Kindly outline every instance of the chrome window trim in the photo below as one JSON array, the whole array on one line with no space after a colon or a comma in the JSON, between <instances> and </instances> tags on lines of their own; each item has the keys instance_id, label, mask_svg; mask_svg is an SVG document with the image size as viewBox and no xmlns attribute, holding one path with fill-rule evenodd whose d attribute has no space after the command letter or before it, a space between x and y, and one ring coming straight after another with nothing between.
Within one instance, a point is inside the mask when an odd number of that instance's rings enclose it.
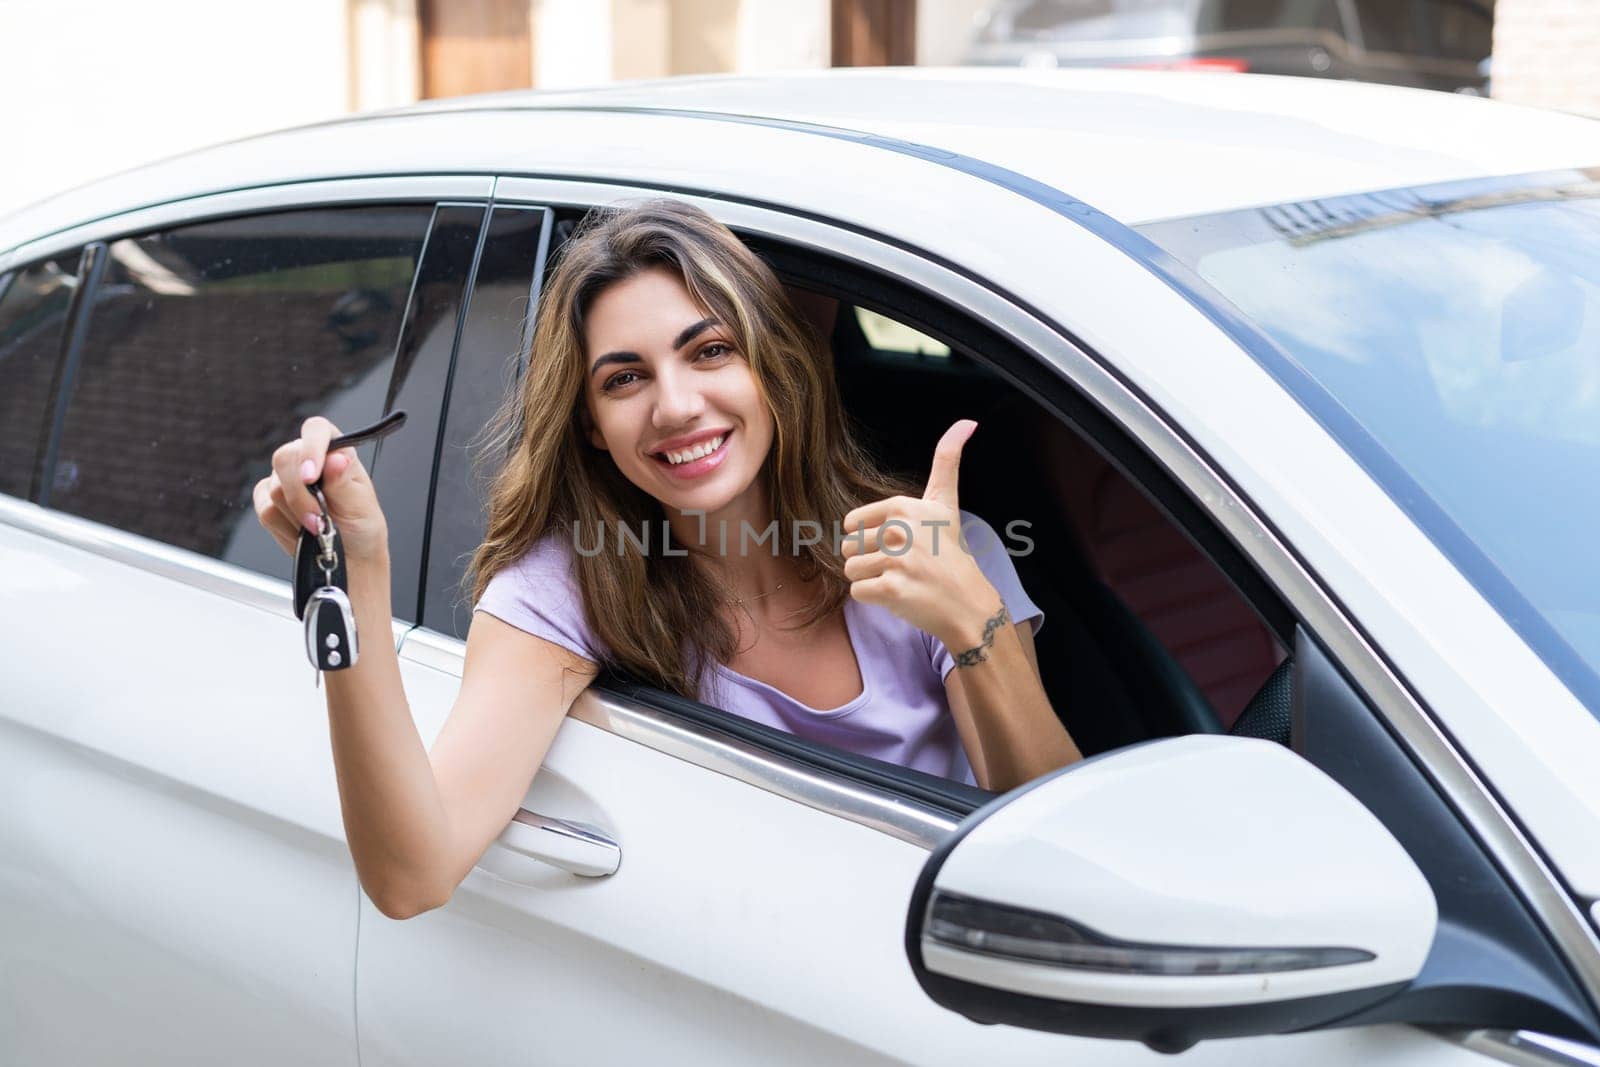
<instances>
[{"instance_id":1,"label":"chrome window trim","mask_svg":"<svg viewBox=\"0 0 1600 1067\"><path fill-rule=\"evenodd\" d=\"M332 179L250 187L183 198L120 212L66 229L42 235L12 248L0 261L26 263L96 240L110 241L120 236L232 215L367 202L436 201L452 199L482 202L493 197L494 178L480 175L439 175Z\"/></svg>"},{"instance_id":2,"label":"chrome window trim","mask_svg":"<svg viewBox=\"0 0 1600 1067\"><path fill-rule=\"evenodd\" d=\"M288 579L273 579L237 564L230 563L92 520L49 508L5 494L0 494L0 523L160 575L284 618L295 630L285 629L286 639L297 645L302 642L301 623L294 615L292 582ZM392 620L392 632L397 648L413 624L397 619ZM284 555L284 572L291 573L293 559Z\"/></svg>"},{"instance_id":3,"label":"chrome window trim","mask_svg":"<svg viewBox=\"0 0 1600 1067\"><path fill-rule=\"evenodd\" d=\"M674 192L731 226L849 260L909 283L994 329L1024 349L1048 361L1063 378L1082 391L1148 451L1249 558L1381 714L1528 903L1568 961L1591 1002L1600 1011L1600 934L1525 834L1435 720L1319 582L1252 507L1184 438L1100 361L1073 342L1062 325L1045 321L1011 303L1004 295L903 248L848 227L759 207L729 198L701 196L682 189ZM525 201L552 207L580 207L627 198L657 195L662 191L619 184L502 176L496 186L497 202Z\"/></svg>"},{"instance_id":4,"label":"chrome window trim","mask_svg":"<svg viewBox=\"0 0 1600 1067\"><path fill-rule=\"evenodd\" d=\"M953 815L839 775L776 756L751 743L714 732L666 713L591 687L580 694L568 714L571 718L666 754L824 812L854 822L930 851L952 833L960 821ZM466 649L463 641L419 626L405 636L400 652L402 659L460 678Z\"/></svg>"},{"instance_id":5,"label":"chrome window trim","mask_svg":"<svg viewBox=\"0 0 1600 1067\"><path fill-rule=\"evenodd\" d=\"M1001 294L915 254L855 230L715 196L698 196L682 190L676 192L732 226L817 250L905 280L1004 334L1019 346L1040 356L1109 414L1145 448L1239 546L1372 702L1521 893L1566 957L1592 1002L1600 1006L1600 935L1517 825L1433 719L1321 585L1221 475L1104 365L1068 339L1065 330L1018 308ZM578 714L584 721L856 822L930 848L955 820L885 792L795 766L673 721L611 699ZM318 202L385 199L435 183L426 196L443 196L450 181L474 182L498 201L580 208L625 198L659 195L661 190L622 184L518 177L495 179L367 179L309 183L201 197L110 217L24 245L42 255L123 230L130 220L189 218L196 203L225 204L231 212ZM293 618L287 582L275 582L242 568L0 495L0 520ZM403 651L422 661L435 641L461 642L419 629L406 638L403 624L395 623ZM911 821L901 833L892 812L910 813ZM344 200L327 200L335 186L345 194Z\"/></svg>"}]
</instances>

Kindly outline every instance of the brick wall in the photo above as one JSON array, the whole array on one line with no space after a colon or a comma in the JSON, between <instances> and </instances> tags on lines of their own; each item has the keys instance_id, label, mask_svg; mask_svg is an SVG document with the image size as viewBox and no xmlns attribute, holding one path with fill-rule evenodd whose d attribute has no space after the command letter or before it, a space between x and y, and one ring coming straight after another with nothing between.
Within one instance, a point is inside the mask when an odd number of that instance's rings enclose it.
<instances>
[{"instance_id":1,"label":"brick wall","mask_svg":"<svg viewBox=\"0 0 1600 1067\"><path fill-rule=\"evenodd\" d=\"M1492 69L1492 96L1512 102L1567 110L1600 116L1600 0L1497 0L1495 11Z\"/></svg>"}]
</instances>

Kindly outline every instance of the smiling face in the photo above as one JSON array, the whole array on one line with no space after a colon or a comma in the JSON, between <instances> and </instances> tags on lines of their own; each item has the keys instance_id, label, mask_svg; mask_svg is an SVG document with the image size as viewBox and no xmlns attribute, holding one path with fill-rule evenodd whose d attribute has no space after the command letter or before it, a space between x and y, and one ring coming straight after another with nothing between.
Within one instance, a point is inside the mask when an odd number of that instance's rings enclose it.
<instances>
[{"instance_id":1,"label":"smiling face","mask_svg":"<svg viewBox=\"0 0 1600 1067\"><path fill-rule=\"evenodd\" d=\"M593 301L585 318L586 405L590 418L589 440L608 452L627 480L669 508L760 519L765 503L762 469L773 439L773 417L762 398L746 354L738 349L734 332L695 301L680 277L668 267L651 267L607 287Z\"/></svg>"}]
</instances>

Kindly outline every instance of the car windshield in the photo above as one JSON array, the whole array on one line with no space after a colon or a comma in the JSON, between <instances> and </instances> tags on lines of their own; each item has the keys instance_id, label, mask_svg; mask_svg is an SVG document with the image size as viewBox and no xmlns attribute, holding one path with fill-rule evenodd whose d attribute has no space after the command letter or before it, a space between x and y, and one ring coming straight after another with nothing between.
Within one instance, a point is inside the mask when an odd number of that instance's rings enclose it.
<instances>
[{"instance_id":1,"label":"car windshield","mask_svg":"<svg viewBox=\"0 0 1600 1067\"><path fill-rule=\"evenodd\" d=\"M1365 467L1597 716L1600 712L1600 567L1596 560L1596 531L1600 529L1600 173L1597 169L1469 181L1274 206L1144 225L1139 231L1184 263L1270 337L1246 346Z\"/></svg>"}]
</instances>

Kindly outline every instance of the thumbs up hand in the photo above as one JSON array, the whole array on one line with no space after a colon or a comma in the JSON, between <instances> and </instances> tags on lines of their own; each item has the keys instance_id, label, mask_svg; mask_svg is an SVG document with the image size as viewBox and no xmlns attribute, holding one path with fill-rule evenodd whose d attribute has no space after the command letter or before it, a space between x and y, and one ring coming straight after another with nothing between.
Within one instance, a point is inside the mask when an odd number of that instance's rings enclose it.
<instances>
[{"instance_id":1,"label":"thumbs up hand","mask_svg":"<svg viewBox=\"0 0 1600 1067\"><path fill-rule=\"evenodd\" d=\"M975 624L993 615L1002 600L969 551L962 547L958 493L959 469L963 446L978 424L966 419L955 422L938 441L928 481L921 497L897 496L860 506L844 517L841 549L853 599L885 606L899 617L938 638L951 648L963 647Z\"/></svg>"},{"instance_id":2,"label":"thumbs up hand","mask_svg":"<svg viewBox=\"0 0 1600 1067\"><path fill-rule=\"evenodd\" d=\"M943 504L953 511L958 511L958 490L959 468L963 446L977 427L976 421L967 419L956 422L942 436L936 446L932 465L922 499Z\"/></svg>"}]
</instances>

